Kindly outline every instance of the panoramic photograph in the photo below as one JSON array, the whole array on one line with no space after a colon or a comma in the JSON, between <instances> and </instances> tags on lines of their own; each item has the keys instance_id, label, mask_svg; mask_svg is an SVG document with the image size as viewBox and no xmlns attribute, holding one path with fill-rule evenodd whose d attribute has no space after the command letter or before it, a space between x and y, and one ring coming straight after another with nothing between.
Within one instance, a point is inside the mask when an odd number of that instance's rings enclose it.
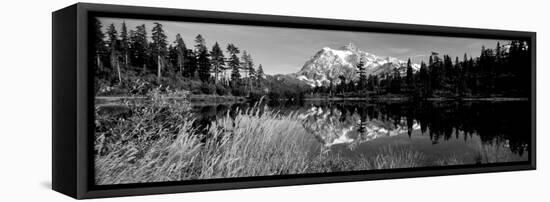
<instances>
[{"instance_id":1,"label":"panoramic photograph","mask_svg":"<svg viewBox=\"0 0 550 202\"><path fill-rule=\"evenodd\" d=\"M94 19L91 44L93 49L89 63L94 75L94 179L96 185L105 185L308 174L415 168L440 168L465 165L481 165L529 161L531 126L531 52L529 42L509 39L487 39L274 27L99 17Z\"/></svg>"}]
</instances>

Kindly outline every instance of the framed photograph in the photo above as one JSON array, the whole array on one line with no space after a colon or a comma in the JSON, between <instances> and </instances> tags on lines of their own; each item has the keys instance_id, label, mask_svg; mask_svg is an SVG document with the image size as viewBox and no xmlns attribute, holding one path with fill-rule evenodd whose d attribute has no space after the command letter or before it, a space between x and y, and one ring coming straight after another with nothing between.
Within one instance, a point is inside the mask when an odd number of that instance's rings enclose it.
<instances>
[{"instance_id":1,"label":"framed photograph","mask_svg":"<svg viewBox=\"0 0 550 202\"><path fill-rule=\"evenodd\" d=\"M448 27L234 13L79 3L53 13L53 189L76 198L90 198L336 182L526 170L535 170L536 155L535 124L536 33L530 32Z\"/></svg>"}]
</instances>

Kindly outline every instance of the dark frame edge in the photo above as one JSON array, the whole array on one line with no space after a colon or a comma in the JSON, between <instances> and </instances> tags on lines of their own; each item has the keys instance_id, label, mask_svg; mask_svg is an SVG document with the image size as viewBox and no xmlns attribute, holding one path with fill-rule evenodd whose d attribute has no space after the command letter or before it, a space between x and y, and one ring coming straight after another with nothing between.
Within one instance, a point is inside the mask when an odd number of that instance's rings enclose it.
<instances>
[{"instance_id":1,"label":"dark frame edge","mask_svg":"<svg viewBox=\"0 0 550 202\"><path fill-rule=\"evenodd\" d=\"M532 77L531 86L531 128L530 159L531 165L533 170L536 170L536 161L537 163L536 157L537 157L536 153L537 144L536 146L537 122L536 124L537 117L536 108L537 98L536 94L537 94L536 84L537 78L536 74L537 64L537 55L536 57L537 47L536 43L537 33L535 32L530 32L531 58L531 79Z\"/></svg>"},{"instance_id":2,"label":"dark frame edge","mask_svg":"<svg viewBox=\"0 0 550 202\"><path fill-rule=\"evenodd\" d=\"M373 29L352 31L364 31L390 33L401 33L406 30L406 34L419 35L444 36L456 37L479 38L524 38L532 36L536 32L532 31L526 31L461 27L445 26L437 25L415 24L391 22L384 22L340 19L292 16L288 16L268 14L257 14L219 11L197 10L156 7L120 5L110 4L86 3L77 3L82 9L88 12L113 13L133 14L144 16L154 16L161 20L168 20L167 18L174 20L181 17L194 17L217 21L213 23L245 25L288 27L289 28L305 28L337 30L345 30L350 31L354 28L361 27L363 28L368 27Z\"/></svg>"},{"instance_id":3,"label":"dark frame edge","mask_svg":"<svg viewBox=\"0 0 550 202\"><path fill-rule=\"evenodd\" d=\"M52 13L53 24L52 47L53 58L52 63L52 121L52 153L52 189L77 199L176 193L252 188L288 186L325 183L335 183L372 180L380 180L402 178L427 177L513 171L536 170L536 147L535 143L536 123L536 32L524 32L514 31L420 25L325 19L281 16L203 11L145 7L138 7L100 4L78 3ZM88 88L88 67L87 20L90 11L129 12L144 12L150 15L173 15L178 11L189 11L191 15L197 15L201 17L211 17L218 13L230 19L247 18L253 17L258 23L274 17L282 23L305 23L310 22L315 25L341 23L349 27L354 26L397 27L401 26L424 33L431 28L433 33L442 32L448 33L459 32L472 34L479 30L482 35L492 35L491 32L497 32L501 35L508 35L516 37L526 37L531 39L532 51L532 99L531 103L532 115L532 145L530 149L530 164L472 168L456 168L441 170L430 170L336 176L305 178L279 179L251 181L243 180L235 182L228 182L184 185L157 186L138 188L119 188L100 190L90 189L87 164L89 159L87 148L88 142L88 109L89 105ZM71 100L68 105L60 100L60 95ZM60 38L58 32L71 30L72 35L63 34ZM68 24L69 28L61 26L63 30L55 27L62 24ZM60 144L73 144L63 148L59 148ZM63 47L63 41L71 48ZM60 17L63 13L71 13ZM67 113L74 114L70 118ZM66 161L59 160L66 157ZM56 58L62 55L63 59ZM60 171L71 168L65 172ZM394 28L398 30L405 28ZM69 78L63 80L64 76Z\"/></svg>"},{"instance_id":4,"label":"dark frame edge","mask_svg":"<svg viewBox=\"0 0 550 202\"><path fill-rule=\"evenodd\" d=\"M77 157L76 150L78 146L76 139L77 134L76 130L77 126L75 120L77 119L76 108L76 67L76 58L77 25L76 21L77 5L75 4L52 13L52 189L56 191L75 198L77 197Z\"/></svg>"},{"instance_id":5,"label":"dark frame edge","mask_svg":"<svg viewBox=\"0 0 550 202\"><path fill-rule=\"evenodd\" d=\"M266 180L252 181L245 181L207 184L185 185L161 186L138 188L129 188L102 190L89 190L83 195L81 199L101 198L112 197L138 196L156 194L164 194L185 193L207 191L217 191L243 189L249 189L273 187L295 186L304 185L310 185L328 183L343 183L367 181L389 180L410 178L429 177L454 176L487 173L511 172L535 170L532 165L524 164L526 165L519 165L499 166L497 169L484 167L474 168L463 168L440 170L407 171L403 172L369 174L363 175L335 176L304 178Z\"/></svg>"},{"instance_id":6,"label":"dark frame edge","mask_svg":"<svg viewBox=\"0 0 550 202\"><path fill-rule=\"evenodd\" d=\"M89 57L88 53L89 47L88 35L89 23L89 12L86 7L86 3L76 3L77 11L76 15L77 23L77 39L76 44L77 48L76 55L77 59L76 74L77 82L75 86L77 90L76 95L76 112L78 117L76 122L77 128L77 137L76 141L78 145L76 151L78 157L76 168L78 174L77 177L77 199L85 199L91 189L90 184L93 183L89 175L90 172L89 163L93 161L93 151L89 151L89 146L92 141L93 143L93 135L88 132L94 130L93 121L90 123L90 112L93 112L94 107L93 102L93 96L89 96L94 92L89 81L93 79L93 70L88 68L88 61Z\"/></svg>"}]
</instances>

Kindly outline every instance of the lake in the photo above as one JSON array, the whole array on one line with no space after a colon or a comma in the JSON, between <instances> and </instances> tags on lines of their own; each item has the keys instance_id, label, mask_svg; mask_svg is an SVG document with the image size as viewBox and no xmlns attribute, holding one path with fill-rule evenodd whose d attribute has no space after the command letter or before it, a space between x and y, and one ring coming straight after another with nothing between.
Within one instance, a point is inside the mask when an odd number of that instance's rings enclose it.
<instances>
[{"instance_id":1,"label":"lake","mask_svg":"<svg viewBox=\"0 0 550 202\"><path fill-rule=\"evenodd\" d=\"M350 158L358 158L373 155L388 145L399 145L424 154L424 161L431 162L451 158L457 160L463 164L527 161L529 156L528 152L530 140L530 105L528 101L425 101L417 102L395 101L317 101L281 102L269 102L261 105L266 109L275 110L282 114L296 114L302 121L302 125L315 141L311 143L317 149L312 152L326 152ZM255 104L250 103L214 104L196 103L191 106L197 119L194 126L200 131L206 132L206 128L215 120L227 115L233 116L237 110L247 110Z\"/></svg>"}]
</instances>

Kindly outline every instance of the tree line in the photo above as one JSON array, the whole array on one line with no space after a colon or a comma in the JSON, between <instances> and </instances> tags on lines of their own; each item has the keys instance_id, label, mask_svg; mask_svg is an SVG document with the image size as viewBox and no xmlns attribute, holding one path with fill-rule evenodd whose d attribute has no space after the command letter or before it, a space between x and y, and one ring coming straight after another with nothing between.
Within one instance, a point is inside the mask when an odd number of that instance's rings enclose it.
<instances>
[{"instance_id":1,"label":"tree line","mask_svg":"<svg viewBox=\"0 0 550 202\"><path fill-rule=\"evenodd\" d=\"M422 60L419 71L414 71L409 57L406 66L395 68L391 72L378 75L367 75L364 63L361 59L356 66L358 79L347 82L344 76L340 76L341 83L313 88L313 93L346 96L361 96L394 94L420 98L439 97L489 97L493 96L512 97L528 97L530 92L530 79L531 63L529 45L525 42L515 40L506 45L501 45L499 41L494 49L482 47L480 55L474 58L465 54L461 60L458 56L454 60L448 55L441 56L437 53L432 53L427 64Z\"/></svg>"},{"instance_id":2,"label":"tree line","mask_svg":"<svg viewBox=\"0 0 550 202\"><path fill-rule=\"evenodd\" d=\"M413 70L410 58L406 65L380 75L368 75L364 62L360 60L356 67L358 79L347 81L344 75L339 76L342 82L310 89L293 78L284 75L274 76L266 75L261 64L256 66L250 53L229 42L224 48L216 41L211 48L207 47L204 37L200 33L195 37L193 46L188 48L180 33L176 34L174 42L169 41L162 24L155 21L149 35L145 24L138 25L133 29L128 29L125 22L121 23L119 31L113 23L106 26L104 33L102 23L95 18L93 30L95 89L97 95L143 94L153 87L161 85L190 91L195 94L210 94L244 96L259 96L268 95L273 98L300 98L307 92L320 95L355 96L399 95L419 98L440 97L484 97L493 96L528 97L530 90L530 51L527 42L514 40L505 45L498 45L493 49L483 47L479 56L474 57L464 54L463 59L457 57L453 60L448 54L441 57L438 53L432 53L427 64L422 60L419 71Z\"/></svg>"},{"instance_id":3,"label":"tree line","mask_svg":"<svg viewBox=\"0 0 550 202\"><path fill-rule=\"evenodd\" d=\"M244 96L253 93L266 93L264 84L267 76L264 72L262 65L255 65L251 54L231 43L227 44L225 52L217 41L209 50L203 36L199 33L195 38L193 48L188 48L180 33L176 34L174 42L169 42L162 24L154 22L151 31L150 38L145 24L139 25L129 31L124 21L118 31L113 23L107 25L104 33L102 23L95 18L94 27L94 37L93 46L94 50L95 84L96 94L141 94L153 86L164 85L179 89L185 89L197 94L211 94Z\"/></svg>"}]
</instances>

